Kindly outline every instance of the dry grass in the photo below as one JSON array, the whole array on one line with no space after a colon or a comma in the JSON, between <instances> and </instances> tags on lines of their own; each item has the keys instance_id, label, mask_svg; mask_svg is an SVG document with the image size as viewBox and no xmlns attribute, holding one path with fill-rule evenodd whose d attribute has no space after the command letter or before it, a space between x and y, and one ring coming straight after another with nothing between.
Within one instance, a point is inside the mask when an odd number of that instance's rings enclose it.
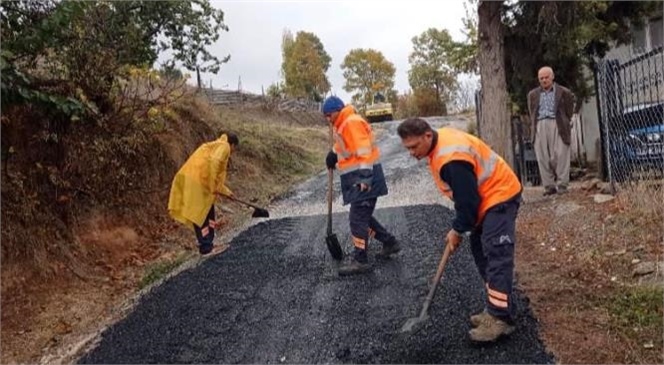
<instances>
[{"instance_id":1,"label":"dry grass","mask_svg":"<svg viewBox=\"0 0 664 365\"><path fill-rule=\"evenodd\" d=\"M662 261L662 223L661 208L647 197L653 197L658 191L642 191L637 197L633 191L629 195L619 194L618 198L603 204L593 203L592 194L574 188L570 194L541 200L539 189L528 189L525 196L531 203L524 205L518 222L519 244L517 248L517 270L520 287L531 300L531 305L541 324L541 333L547 346L561 363L659 363L663 362L662 318L664 314L662 299L662 277L653 277L655 285L639 285L639 278L633 276L634 262ZM648 204L637 204L637 198Z\"/></svg>"},{"instance_id":2,"label":"dry grass","mask_svg":"<svg viewBox=\"0 0 664 365\"><path fill-rule=\"evenodd\" d=\"M327 142L326 125L322 123L316 126L304 126L284 121L280 123L257 118L245 113L239 115L226 111L222 116L222 122L237 133L240 137L241 141L236 158L232 159L230 171L229 187L242 186L239 197L248 199L256 202L264 203L286 192L283 188L322 169Z\"/></svg>"},{"instance_id":3,"label":"dry grass","mask_svg":"<svg viewBox=\"0 0 664 365\"><path fill-rule=\"evenodd\" d=\"M623 206L635 215L645 215L664 223L664 180L658 180L642 180L624 184L619 187L618 198Z\"/></svg>"}]
</instances>

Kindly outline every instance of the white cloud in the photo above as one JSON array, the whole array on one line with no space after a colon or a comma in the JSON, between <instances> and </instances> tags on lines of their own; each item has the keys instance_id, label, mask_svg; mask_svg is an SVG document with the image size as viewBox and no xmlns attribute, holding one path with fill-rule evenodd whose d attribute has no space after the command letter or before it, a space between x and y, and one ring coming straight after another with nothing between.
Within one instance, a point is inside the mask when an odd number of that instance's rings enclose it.
<instances>
[{"instance_id":1,"label":"white cloud","mask_svg":"<svg viewBox=\"0 0 664 365\"><path fill-rule=\"evenodd\" d=\"M231 54L231 60L223 66L217 75L203 74L202 79L208 85L211 79L214 88L237 89L240 77L243 90L260 94L262 86L266 89L272 83L280 80L281 54L281 38L284 29L289 29L294 33L301 30L316 33L333 60L327 75L332 84L332 91L346 100L350 97L342 88L344 81L340 65L347 53L354 48L371 48L381 51L396 67L395 85L399 93L409 89L407 74L409 68L408 56L412 49L411 39L431 27L447 29L455 39L462 40L462 19L465 14L462 0L448 1L339 1L315 2L259 1L211 1L214 6L224 11L226 24L230 27L229 32L222 33L217 43L210 48L219 58Z\"/></svg>"}]
</instances>

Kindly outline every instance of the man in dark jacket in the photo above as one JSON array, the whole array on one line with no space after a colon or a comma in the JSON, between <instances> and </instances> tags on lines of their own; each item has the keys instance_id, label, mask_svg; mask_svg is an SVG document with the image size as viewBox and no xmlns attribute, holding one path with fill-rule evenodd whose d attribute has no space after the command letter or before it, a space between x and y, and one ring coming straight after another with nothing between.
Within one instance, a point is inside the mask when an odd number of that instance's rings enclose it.
<instances>
[{"instance_id":1,"label":"man in dark jacket","mask_svg":"<svg viewBox=\"0 0 664 365\"><path fill-rule=\"evenodd\" d=\"M544 195L548 195L567 192L569 182L570 162L571 120L574 109L574 94L568 89L554 82L554 73L550 67L542 67L537 74L540 86L530 91L528 95L528 105L532 128L531 132L538 163L542 184L545 188Z\"/></svg>"},{"instance_id":2,"label":"man in dark jacket","mask_svg":"<svg viewBox=\"0 0 664 365\"><path fill-rule=\"evenodd\" d=\"M343 276L370 272L372 268L368 261L367 253L369 238L374 237L384 244L378 256L385 258L400 251L399 243L373 216L374 211L378 197L388 193L382 166L379 161L380 155L379 149L375 144L374 137L371 127L362 117L357 114L351 105L346 106L341 99L335 96L331 96L324 101L322 111L327 120L333 125L335 133L335 140L334 151L329 152L326 159L326 164L329 169L339 168L343 200L344 204L350 204L349 222L354 248L354 252L351 262L339 269L339 275Z\"/></svg>"}]
</instances>

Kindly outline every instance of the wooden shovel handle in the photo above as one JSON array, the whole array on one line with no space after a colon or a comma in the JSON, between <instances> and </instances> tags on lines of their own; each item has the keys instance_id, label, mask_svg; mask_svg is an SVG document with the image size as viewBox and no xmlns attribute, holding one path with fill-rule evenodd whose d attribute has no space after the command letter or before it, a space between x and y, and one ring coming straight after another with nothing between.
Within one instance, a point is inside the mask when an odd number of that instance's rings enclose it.
<instances>
[{"instance_id":1,"label":"wooden shovel handle","mask_svg":"<svg viewBox=\"0 0 664 365\"><path fill-rule=\"evenodd\" d=\"M327 234L330 235L332 231L332 210L333 188L333 178L334 174L332 169L328 169L328 183L327 206L328 213L327 222ZM331 123L329 126L329 141L328 139L330 150L332 150L333 146L333 127Z\"/></svg>"},{"instance_id":2,"label":"wooden shovel handle","mask_svg":"<svg viewBox=\"0 0 664 365\"><path fill-rule=\"evenodd\" d=\"M431 303L438 285L441 279L445 267L451 253L449 247L451 246L447 243L439 263L436 273L434 277L433 282L423 306L420 316L421 317L425 316Z\"/></svg>"}]
</instances>

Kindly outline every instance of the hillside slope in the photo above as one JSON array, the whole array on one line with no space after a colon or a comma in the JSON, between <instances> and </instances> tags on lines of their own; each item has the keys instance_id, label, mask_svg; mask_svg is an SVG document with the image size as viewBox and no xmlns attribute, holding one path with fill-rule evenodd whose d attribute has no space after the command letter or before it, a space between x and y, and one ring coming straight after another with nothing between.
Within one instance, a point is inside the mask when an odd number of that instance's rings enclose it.
<instances>
[{"instance_id":1,"label":"hillside slope","mask_svg":"<svg viewBox=\"0 0 664 365\"><path fill-rule=\"evenodd\" d=\"M37 130L30 130L25 120L35 117L27 110L16 110L3 115L2 145L11 147L11 159L3 158L2 217L2 363L34 362L44 355L75 340L74 336L99 325L99 318L107 317L124 298L195 255L195 241L191 233L170 219L166 210L171 179L180 166L197 146L218 136L221 131L233 131L239 135L241 143L231 160L228 184L239 198L262 205L283 193L295 182L321 169L327 143L324 119L315 113L278 112L265 109L214 108L205 99L190 96L165 109L157 123L130 127L119 136L93 125L77 124L59 134L57 140L39 138ZM221 202L225 223L222 232L248 219L251 211L235 204Z\"/></svg>"}]
</instances>

